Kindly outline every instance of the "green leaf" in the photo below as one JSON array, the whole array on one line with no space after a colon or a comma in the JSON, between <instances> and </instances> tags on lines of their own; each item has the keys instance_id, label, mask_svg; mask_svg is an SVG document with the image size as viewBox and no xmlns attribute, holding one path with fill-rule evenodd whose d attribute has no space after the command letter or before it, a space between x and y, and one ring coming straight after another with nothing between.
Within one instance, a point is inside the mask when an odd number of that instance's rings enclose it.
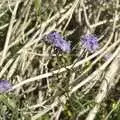
<instances>
[{"instance_id":1,"label":"green leaf","mask_svg":"<svg viewBox=\"0 0 120 120\"><path fill-rule=\"evenodd\" d=\"M41 4L41 0L35 0L34 2L36 11L38 16L39 14L40 16L40 10Z\"/></svg>"},{"instance_id":2,"label":"green leaf","mask_svg":"<svg viewBox=\"0 0 120 120\"><path fill-rule=\"evenodd\" d=\"M11 99L6 95L0 95L0 102L3 102L7 107L13 111L16 107L16 101L12 99Z\"/></svg>"}]
</instances>

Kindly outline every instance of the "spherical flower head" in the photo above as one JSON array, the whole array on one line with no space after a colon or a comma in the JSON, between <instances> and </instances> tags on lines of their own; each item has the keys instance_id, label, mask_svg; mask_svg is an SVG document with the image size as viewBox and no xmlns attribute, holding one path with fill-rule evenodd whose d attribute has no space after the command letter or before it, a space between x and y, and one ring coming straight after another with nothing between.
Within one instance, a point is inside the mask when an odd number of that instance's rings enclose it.
<instances>
[{"instance_id":1,"label":"spherical flower head","mask_svg":"<svg viewBox=\"0 0 120 120\"><path fill-rule=\"evenodd\" d=\"M12 88L12 85L6 80L0 80L0 93L5 92Z\"/></svg>"},{"instance_id":2,"label":"spherical flower head","mask_svg":"<svg viewBox=\"0 0 120 120\"><path fill-rule=\"evenodd\" d=\"M91 34L87 34L83 36L81 40L83 47L87 49L90 53L93 53L99 48L98 39L97 37Z\"/></svg>"},{"instance_id":3,"label":"spherical flower head","mask_svg":"<svg viewBox=\"0 0 120 120\"><path fill-rule=\"evenodd\" d=\"M47 36L48 42L52 44L57 48L60 49L64 52L70 52L71 48L70 47L70 43L69 43L63 39L61 35L57 32L53 31L55 32L50 32Z\"/></svg>"}]
</instances>

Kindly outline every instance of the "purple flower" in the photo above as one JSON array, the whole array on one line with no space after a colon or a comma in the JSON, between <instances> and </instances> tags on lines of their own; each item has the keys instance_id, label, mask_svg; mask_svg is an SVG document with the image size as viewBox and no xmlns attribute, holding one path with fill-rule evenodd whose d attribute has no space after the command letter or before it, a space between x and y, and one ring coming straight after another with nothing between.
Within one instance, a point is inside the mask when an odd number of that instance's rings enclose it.
<instances>
[{"instance_id":1,"label":"purple flower","mask_svg":"<svg viewBox=\"0 0 120 120\"><path fill-rule=\"evenodd\" d=\"M98 43L97 39L98 41L98 38L91 34L88 34L84 35L81 39L82 44L84 48L85 48L91 53L95 52L99 47Z\"/></svg>"},{"instance_id":2,"label":"purple flower","mask_svg":"<svg viewBox=\"0 0 120 120\"><path fill-rule=\"evenodd\" d=\"M0 80L0 93L5 92L12 88L12 85L6 80Z\"/></svg>"},{"instance_id":3,"label":"purple flower","mask_svg":"<svg viewBox=\"0 0 120 120\"><path fill-rule=\"evenodd\" d=\"M70 52L71 48L70 49L70 44L62 38L60 34L57 32L50 32L47 36L47 41L55 46L55 47L60 49L64 52Z\"/></svg>"}]
</instances>

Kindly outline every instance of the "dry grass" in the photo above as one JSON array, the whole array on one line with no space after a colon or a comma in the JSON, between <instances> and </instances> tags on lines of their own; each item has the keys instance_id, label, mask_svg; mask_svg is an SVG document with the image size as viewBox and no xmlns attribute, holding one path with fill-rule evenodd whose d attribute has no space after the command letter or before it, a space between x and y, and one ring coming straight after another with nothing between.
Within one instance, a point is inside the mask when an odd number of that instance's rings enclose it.
<instances>
[{"instance_id":1,"label":"dry grass","mask_svg":"<svg viewBox=\"0 0 120 120\"><path fill-rule=\"evenodd\" d=\"M13 89L8 93L0 95L1 106L0 115L0 120L73 120L95 120L93 119L102 120L118 120L120 119L119 115L114 116L114 111L119 114L119 91L114 93L113 90L119 89L120 57L120 5L119 0L78 0L39 0L0 0L0 39L1 43L0 48L0 78L9 80L13 85ZM46 43L44 40L44 35L54 30L59 32L71 43L72 51L68 54L58 50L51 45ZM83 49L80 41L80 37L87 33L97 34L96 35L99 39L100 49L92 54ZM110 55L110 58L106 60L104 55ZM114 96L115 93L118 99Z\"/></svg>"}]
</instances>

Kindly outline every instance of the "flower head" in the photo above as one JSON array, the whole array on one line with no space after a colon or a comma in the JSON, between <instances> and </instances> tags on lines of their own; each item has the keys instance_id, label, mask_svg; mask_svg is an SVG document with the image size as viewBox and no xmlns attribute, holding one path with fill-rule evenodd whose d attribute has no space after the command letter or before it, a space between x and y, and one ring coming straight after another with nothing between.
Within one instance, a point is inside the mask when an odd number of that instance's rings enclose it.
<instances>
[{"instance_id":1,"label":"flower head","mask_svg":"<svg viewBox=\"0 0 120 120\"><path fill-rule=\"evenodd\" d=\"M86 48L89 52L93 53L94 52L99 48L98 41L97 42L98 38L91 34L87 34L83 36L81 40L82 43L84 48Z\"/></svg>"},{"instance_id":2,"label":"flower head","mask_svg":"<svg viewBox=\"0 0 120 120\"><path fill-rule=\"evenodd\" d=\"M12 88L12 85L6 80L0 80L0 93L3 92L5 92Z\"/></svg>"},{"instance_id":3,"label":"flower head","mask_svg":"<svg viewBox=\"0 0 120 120\"><path fill-rule=\"evenodd\" d=\"M65 52L70 52L71 48L70 49L70 44L62 38L60 34L59 33L54 31L55 32L50 32L47 36L48 41L47 39L47 41L55 46L55 47L60 49Z\"/></svg>"}]
</instances>

